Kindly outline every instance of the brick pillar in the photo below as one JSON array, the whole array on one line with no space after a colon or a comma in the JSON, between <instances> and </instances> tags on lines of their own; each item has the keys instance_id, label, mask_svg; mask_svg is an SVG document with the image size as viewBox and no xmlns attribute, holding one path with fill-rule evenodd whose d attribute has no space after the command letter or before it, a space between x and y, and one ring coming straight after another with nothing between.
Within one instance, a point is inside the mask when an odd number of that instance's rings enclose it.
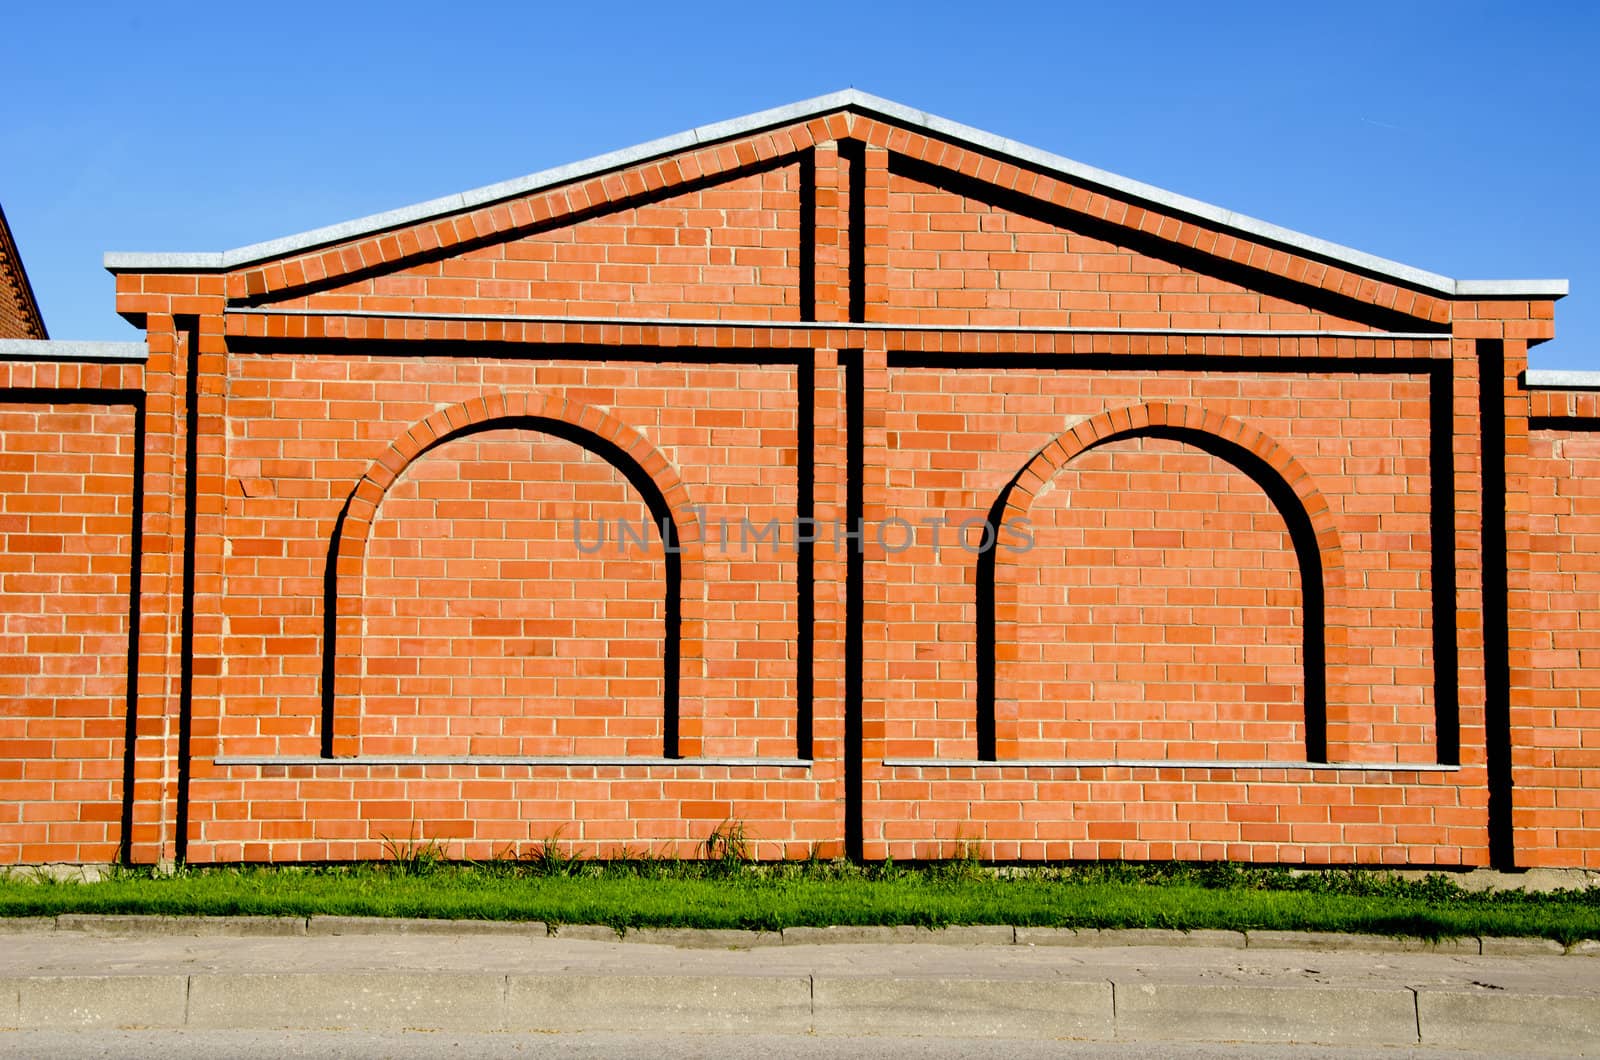
<instances>
[{"instance_id":1,"label":"brick pillar","mask_svg":"<svg viewBox=\"0 0 1600 1060\"><path fill-rule=\"evenodd\" d=\"M191 356L196 403L194 450L195 548L191 561L194 566L192 669L187 736L178 766L186 832L177 845L186 859L194 859L190 844L203 838L206 808L193 799L192 780L210 773L210 761L221 753L220 734L222 703L219 686L224 665L224 523L227 475L225 404L227 360L222 316L216 313L197 318L194 339L198 347ZM197 860L212 860L202 853Z\"/></svg>"},{"instance_id":2,"label":"brick pillar","mask_svg":"<svg viewBox=\"0 0 1600 1060\"><path fill-rule=\"evenodd\" d=\"M134 750L132 828L126 842L126 859L137 864L169 863L176 858L177 748L181 675L180 650L183 601L184 490L189 343L171 315L150 313L145 320L150 355L146 368L145 450L138 648L139 659Z\"/></svg>"},{"instance_id":3,"label":"brick pillar","mask_svg":"<svg viewBox=\"0 0 1600 1060\"><path fill-rule=\"evenodd\" d=\"M1480 423L1479 355L1476 340L1457 331L1451 344L1452 366L1451 400L1456 589L1453 603L1456 628L1456 659L1435 659L1435 666L1455 666L1458 690L1461 781L1458 790L1465 813L1444 841L1461 848L1463 865L1483 865L1488 857L1485 703L1482 577L1483 475ZM1435 598L1435 621L1448 621L1450 601Z\"/></svg>"},{"instance_id":4,"label":"brick pillar","mask_svg":"<svg viewBox=\"0 0 1600 1060\"><path fill-rule=\"evenodd\" d=\"M844 855L844 834L845 674L845 630L847 551L838 531L846 522L847 447L845 374L837 349L828 346L815 349L810 379L801 379L801 385L813 387L814 514L819 530L813 552L812 693L812 779L820 802L830 807L826 822L818 822L808 840L819 843L819 855L829 857Z\"/></svg>"},{"instance_id":5,"label":"brick pillar","mask_svg":"<svg viewBox=\"0 0 1600 1060\"><path fill-rule=\"evenodd\" d=\"M857 319L871 319L864 307L887 305L888 297L888 261L889 185L888 152L881 147L868 145L862 151L863 174L857 183L865 200L857 215L861 218L863 230L856 245L861 249L860 285L863 315Z\"/></svg>"},{"instance_id":6,"label":"brick pillar","mask_svg":"<svg viewBox=\"0 0 1600 1060\"><path fill-rule=\"evenodd\" d=\"M803 222L813 225L814 270L814 319L821 322L841 322L847 320L849 311L850 239L849 217L850 159L840 153L838 141L828 141L817 146L812 153L814 200L813 216Z\"/></svg>"}]
</instances>

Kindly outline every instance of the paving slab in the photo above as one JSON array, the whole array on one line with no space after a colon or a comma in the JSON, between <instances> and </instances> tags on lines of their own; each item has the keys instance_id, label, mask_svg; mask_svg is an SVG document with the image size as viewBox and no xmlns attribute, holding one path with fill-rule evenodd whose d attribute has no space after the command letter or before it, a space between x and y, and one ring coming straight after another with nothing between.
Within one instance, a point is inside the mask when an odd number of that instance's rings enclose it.
<instances>
[{"instance_id":1,"label":"paving slab","mask_svg":"<svg viewBox=\"0 0 1600 1060\"><path fill-rule=\"evenodd\" d=\"M1417 995L1417 1014L1422 1044L1481 1050L1500 1050L1513 1057L1534 1048L1541 1052L1581 1053L1600 1050L1600 1003L1592 996L1529 995L1517 993L1499 993L1486 989L1455 991L1420 989Z\"/></svg>"},{"instance_id":2,"label":"paving slab","mask_svg":"<svg viewBox=\"0 0 1600 1060\"><path fill-rule=\"evenodd\" d=\"M189 977L189 1012L186 1026L209 1028L332 1028L459 1030L498 1030L501 1026L505 978L493 975L400 973L373 970L354 976L342 973L291 972L258 974L196 975Z\"/></svg>"},{"instance_id":3,"label":"paving slab","mask_svg":"<svg viewBox=\"0 0 1600 1060\"><path fill-rule=\"evenodd\" d=\"M1333 1045L1383 1045L1412 1044L1418 1041L1414 992L1400 985L1382 989L1297 986L1286 987L1196 983L1117 983L1116 1020L1118 1037L1125 1039L1272 1042L1304 1042Z\"/></svg>"},{"instance_id":4,"label":"paving slab","mask_svg":"<svg viewBox=\"0 0 1600 1060\"><path fill-rule=\"evenodd\" d=\"M177 1027L185 1024L188 983L185 976L173 974L151 975L88 975L26 978L15 982L19 999L16 1025L23 1028L46 1027Z\"/></svg>"},{"instance_id":5,"label":"paving slab","mask_svg":"<svg viewBox=\"0 0 1600 1060\"><path fill-rule=\"evenodd\" d=\"M599 1028L640 1031L670 1030L676 1033L807 1033L812 1019L810 976L774 976L753 974L611 975L562 974L509 976L505 1008L506 1029L532 1031L579 1031Z\"/></svg>"},{"instance_id":6,"label":"paving slab","mask_svg":"<svg viewBox=\"0 0 1600 1060\"><path fill-rule=\"evenodd\" d=\"M814 979L814 1031L820 1035L897 1035L973 1037L1109 1039L1114 1037L1116 1017L1110 981L1075 981L1063 979L1023 980L1004 978L934 978L882 975L878 976L819 976Z\"/></svg>"}]
</instances>

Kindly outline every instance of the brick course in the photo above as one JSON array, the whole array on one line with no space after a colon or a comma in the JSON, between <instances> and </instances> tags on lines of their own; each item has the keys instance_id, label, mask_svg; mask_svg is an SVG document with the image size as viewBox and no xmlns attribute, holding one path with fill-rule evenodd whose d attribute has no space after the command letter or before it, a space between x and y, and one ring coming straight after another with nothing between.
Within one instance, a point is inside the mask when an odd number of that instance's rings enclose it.
<instances>
[{"instance_id":1,"label":"brick course","mask_svg":"<svg viewBox=\"0 0 1600 1060\"><path fill-rule=\"evenodd\" d=\"M1594 401L1522 388L1527 346L1553 334L1549 297L1468 298L1211 221L855 105L741 131L470 207L222 268L117 267L118 309L148 332L144 368L14 363L4 416L7 680L18 684L16 776L0 775L0 861L313 861L382 856L386 839L438 839L454 857L489 857L558 835L582 851L689 854L721 820L743 820L760 856L940 857L967 847L1000 859L1189 858L1320 864L1600 865L1584 686L1585 575L1600 547L1582 502ZM44 680L48 659L73 660L71 681Z\"/></svg>"}]
</instances>

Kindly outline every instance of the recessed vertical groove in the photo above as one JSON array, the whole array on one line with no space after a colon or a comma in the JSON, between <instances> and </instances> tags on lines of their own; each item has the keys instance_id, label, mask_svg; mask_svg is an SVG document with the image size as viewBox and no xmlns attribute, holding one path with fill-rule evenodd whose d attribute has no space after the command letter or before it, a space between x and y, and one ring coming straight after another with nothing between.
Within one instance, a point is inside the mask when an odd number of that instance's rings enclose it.
<instances>
[{"instance_id":1,"label":"recessed vertical groove","mask_svg":"<svg viewBox=\"0 0 1600 1060\"><path fill-rule=\"evenodd\" d=\"M844 755L845 809L845 848L848 857L860 861L864 855L863 797L863 696L864 556L859 536L846 540L845 687L845 728ZM863 517L864 439L864 359L861 351L841 351L840 360L846 370L847 471L846 522L849 531L860 531Z\"/></svg>"},{"instance_id":2,"label":"recessed vertical groove","mask_svg":"<svg viewBox=\"0 0 1600 1060\"><path fill-rule=\"evenodd\" d=\"M1485 704L1484 713L1488 791L1488 827L1491 864L1505 870L1515 866L1509 682L1508 564L1506 554L1506 455L1504 409L1504 343L1500 340L1484 340L1477 343L1480 411L1482 526L1481 546L1482 585L1481 606L1483 633Z\"/></svg>"},{"instance_id":3,"label":"recessed vertical groove","mask_svg":"<svg viewBox=\"0 0 1600 1060\"><path fill-rule=\"evenodd\" d=\"M199 328L197 318L187 317L176 320L176 333L184 346L185 406L184 508L182 591L179 661L180 675L177 762L177 796L175 818L174 857L178 863L186 862L190 816L191 749L194 664L195 601L198 480L197 475L199 412Z\"/></svg>"},{"instance_id":4,"label":"recessed vertical groove","mask_svg":"<svg viewBox=\"0 0 1600 1060\"><path fill-rule=\"evenodd\" d=\"M799 196L798 305L799 317L802 322L816 321L816 261L817 245L816 238L817 216L816 200L817 182L815 149L807 149L799 160Z\"/></svg>"},{"instance_id":5,"label":"recessed vertical groove","mask_svg":"<svg viewBox=\"0 0 1600 1060\"><path fill-rule=\"evenodd\" d=\"M1457 664L1458 638L1456 621L1455 476L1453 421L1453 375L1448 364L1435 367L1429 374L1430 424L1430 535L1431 566L1436 762L1442 765L1460 765L1459 685Z\"/></svg>"},{"instance_id":6,"label":"recessed vertical groove","mask_svg":"<svg viewBox=\"0 0 1600 1060\"><path fill-rule=\"evenodd\" d=\"M130 866L133 858L132 841L134 823L137 745L138 696L142 583L142 523L144 504L144 483L146 426L146 401L142 391L134 402L134 416L129 593L129 617L124 728L122 797L117 861Z\"/></svg>"},{"instance_id":7,"label":"recessed vertical groove","mask_svg":"<svg viewBox=\"0 0 1600 1060\"><path fill-rule=\"evenodd\" d=\"M814 724L815 593L815 450L815 398L817 382L814 350L801 352L796 374L797 418L797 524L812 531L796 535L796 752L797 759L813 758Z\"/></svg>"},{"instance_id":8,"label":"recessed vertical groove","mask_svg":"<svg viewBox=\"0 0 1600 1060\"><path fill-rule=\"evenodd\" d=\"M865 322L865 231L866 173L865 144L856 140L844 140L839 143L840 156L848 161L849 181L848 228L849 252L848 301L848 321L856 323Z\"/></svg>"}]
</instances>

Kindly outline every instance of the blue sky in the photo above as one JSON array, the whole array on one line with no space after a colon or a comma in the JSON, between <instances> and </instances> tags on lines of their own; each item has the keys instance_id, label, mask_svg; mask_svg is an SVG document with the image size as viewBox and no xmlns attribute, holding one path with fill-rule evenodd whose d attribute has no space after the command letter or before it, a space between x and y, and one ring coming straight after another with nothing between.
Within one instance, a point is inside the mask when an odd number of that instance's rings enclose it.
<instances>
[{"instance_id":1,"label":"blue sky","mask_svg":"<svg viewBox=\"0 0 1600 1060\"><path fill-rule=\"evenodd\" d=\"M8 9L0 42L0 194L53 338L134 339L138 333L115 316L103 251L223 250L510 178L696 126L851 86L1328 240L1461 279L1568 277L1574 293L1557 304L1557 339L1533 350L1534 367L1600 369L1600 74L1600 5L1572 3L1106 4L807 3L611 4L305 4L20 4Z\"/></svg>"}]
</instances>

